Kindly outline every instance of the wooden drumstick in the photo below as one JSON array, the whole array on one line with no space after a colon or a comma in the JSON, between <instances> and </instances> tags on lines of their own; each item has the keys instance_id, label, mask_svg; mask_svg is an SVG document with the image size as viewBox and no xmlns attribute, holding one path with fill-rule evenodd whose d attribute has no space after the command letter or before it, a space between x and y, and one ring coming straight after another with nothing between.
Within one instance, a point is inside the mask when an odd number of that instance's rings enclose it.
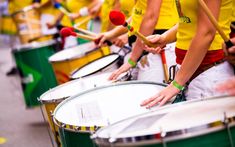
<instances>
[{"instance_id":1,"label":"wooden drumstick","mask_svg":"<svg viewBox=\"0 0 235 147\"><path fill-rule=\"evenodd\" d=\"M96 37L98 35L95 33L81 28L79 28L75 26L73 27L78 31L91 36Z\"/></svg>"},{"instance_id":2,"label":"wooden drumstick","mask_svg":"<svg viewBox=\"0 0 235 147\"><path fill-rule=\"evenodd\" d=\"M219 33L222 38L225 42L227 48L229 48L233 46L233 43L231 41L226 35L223 31L221 27L219 25L217 21L213 15L210 10L207 6L203 0L199 0L199 2L200 6L201 6L211 22L216 29ZM225 50L225 54L227 57L228 53L227 50Z\"/></svg>"},{"instance_id":3,"label":"wooden drumstick","mask_svg":"<svg viewBox=\"0 0 235 147\"><path fill-rule=\"evenodd\" d=\"M90 36L78 33L77 33L71 30L73 29L69 28L62 28L60 32L61 36L65 37L69 36L73 36L77 37L91 41L95 41L95 37Z\"/></svg>"},{"instance_id":4,"label":"wooden drumstick","mask_svg":"<svg viewBox=\"0 0 235 147\"><path fill-rule=\"evenodd\" d=\"M86 17L78 23L74 25L72 25L76 28L78 28L85 23L94 18L95 17L90 15Z\"/></svg>"},{"instance_id":5,"label":"wooden drumstick","mask_svg":"<svg viewBox=\"0 0 235 147\"><path fill-rule=\"evenodd\" d=\"M117 25L122 25L128 29L128 30L132 32L141 39L144 43L150 47L158 47L158 45L152 43L142 34L137 30L134 30L134 28L128 24L125 20L125 15L119 11L111 11L109 15L110 20L114 25L119 26ZM166 62L165 52L163 52L162 51L161 56L163 67L164 74L165 80L165 82L168 82L169 78L168 68Z\"/></svg>"},{"instance_id":6,"label":"wooden drumstick","mask_svg":"<svg viewBox=\"0 0 235 147\"><path fill-rule=\"evenodd\" d=\"M56 3L55 2L54 7L58 9L64 14L68 16L71 14L63 7L62 7L60 3Z\"/></svg>"}]
</instances>

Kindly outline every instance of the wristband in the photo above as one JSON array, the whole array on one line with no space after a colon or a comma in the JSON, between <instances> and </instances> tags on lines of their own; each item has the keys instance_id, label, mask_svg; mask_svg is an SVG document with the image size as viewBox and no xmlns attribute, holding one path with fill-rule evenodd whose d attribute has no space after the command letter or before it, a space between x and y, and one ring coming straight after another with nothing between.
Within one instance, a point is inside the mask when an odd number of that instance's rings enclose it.
<instances>
[{"instance_id":1,"label":"wristband","mask_svg":"<svg viewBox=\"0 0 235 147\"><path fill-rule=\"evenodd\" d=\"M181 91L184 90L185 87L179 84L174 80L172 81L172 85L176 88Z\"/></svg>"},{"instance_id":2,"label":"wristband","mask_svg":"<svg viewBox=\"0 0 235 147\"><path fill-rule=\"evenodd\" d=\"M131 66L133 69L135 67L137 63L135 61L131 60L131 57L130 59L129 57L128 62Z\"/></svg>"},{"instance_id":3,"label":"wristband","mask_svg":"<svg viewBox=\"0 0 235 147\"><path fill-rule=\"evenodd\" d=\"M85 16L89 15L89 12L87 7L84 7L80 9L79 12L80 16Z\"/></svg>"}]
</instances>

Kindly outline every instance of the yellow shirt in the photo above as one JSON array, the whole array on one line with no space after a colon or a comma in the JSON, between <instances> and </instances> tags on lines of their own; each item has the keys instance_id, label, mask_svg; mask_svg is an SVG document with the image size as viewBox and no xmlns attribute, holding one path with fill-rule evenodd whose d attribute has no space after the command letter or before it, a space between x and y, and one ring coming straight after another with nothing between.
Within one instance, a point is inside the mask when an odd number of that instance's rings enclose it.
<instances>
[{"instance_id":1,"label":"yellow shirt","mask_svg":"<svg viewBox=\"0 0 235 147\"><path fill-rule=\"evenodd\" d=\"M233 7L232 18L232 22L235 22L235 0L233 0Z\"/></svg>"},{"instance_id":2,"label":"yellow shirt","mask_svg":"<svg viewBox=\"0 0 235 147\"><path fill-rule=\"evenodd\" d=\"M50 14L56 16L58 13L59 15L59 10L54 7L52 3L49 4L51 5L45 6L41 9L40 10L42 14ZM49 1L52 1L50 0L41 0L41 4L43 5L45 3Z\"/></svg>"},{"instance_id":3,"label":"yellow shirt","mask_svg":"<svg viewBox=\"0 0 235 147\"><path fill-rule=\"evenodd\" d=\"M180 18L178 31L177 34L177 38L176 47L184 50L188 50L189 47L192 39L195 35L196 31L197 19L198 4L198 0L176 0L177 4L178 12ZM221 27L227 36L229 37L230 30L231 16L232 4L232 0L222 0L218 22ZM222 49L222 46L223 40L220 36L218 32L217 31L214 39L209 49L210 50L215 50Z\"/></svg>"},{"instance_id":4,"label":"yellow shirt","mask_svg":"<svg viewBox=\"0 0 235 147\"><path fill-rule=\"evenodd\" d=\"M33 1L34 0L19 0L21 1L17 0L10 0L9 2L8 9L10 14L11 14L22 9L27 6L31 5Z\"/></svg>"},{"instance_id":5,"label":"yellow shirt","mask_svg":"<svg viewBox=\"0 0 235 147\"><path fill-rule=\"evenodd\" d=\"M174 0L163 0L161 5L159 17L157 23L155 27L156 30L165 29L169 29L177 23L178 19L178 17ZM131 24L134 28L135 30L139 30L139 28L140 26L144 15L147 7L147 0L137 0L136 4L133 9L132 14L132 19Z\"/></svg>"}]
</instances>

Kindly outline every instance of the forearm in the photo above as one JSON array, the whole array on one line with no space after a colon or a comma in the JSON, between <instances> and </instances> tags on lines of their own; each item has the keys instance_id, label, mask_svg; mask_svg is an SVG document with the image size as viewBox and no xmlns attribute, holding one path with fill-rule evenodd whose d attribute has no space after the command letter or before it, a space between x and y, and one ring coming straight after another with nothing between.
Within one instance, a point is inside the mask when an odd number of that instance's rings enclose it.
<instances>
[{"instance_id":1,"label":"forearm","mask_svg":"<svg viewBox=\"0 0 235 147\"><path fill-rule=\"evenodd\" d=\"M157 1L153 0L148 0L146 12L143 18L141 23L140 28L138 31L145 36L148 36L152 34L153 33L158 20L160 10L161 2L163 1L159 0ZM142 54L143 53L144 45L140 39L141 38L138 38L132 50L131 56L130 57L133 61L137 61Z\"/></svg>"},{"instance_id":2,"label":"forearm","mask_svg":"<svg viewBox=\"0 0 235 147\"><path fill-rule=\"evenodd\" d=\"M167 31L162 34L162 35L164 38L164 40L166 44L171 43L176 41L176 37L178 26L178 22L177 24Z\"/></svg>"},{"instance_id":3,"label":"forearm","mask_svg":"<svg viewBox=\"0 0 235 147\"><path fill-rule=\"evenodd\" d=\"M126 28L122 26L118 26L116 27L108 32L106 32L110 35L108 35L110 40L111 39L112 39L124 34L128 32L127 28Z\"/></svg>"}]
</instances>

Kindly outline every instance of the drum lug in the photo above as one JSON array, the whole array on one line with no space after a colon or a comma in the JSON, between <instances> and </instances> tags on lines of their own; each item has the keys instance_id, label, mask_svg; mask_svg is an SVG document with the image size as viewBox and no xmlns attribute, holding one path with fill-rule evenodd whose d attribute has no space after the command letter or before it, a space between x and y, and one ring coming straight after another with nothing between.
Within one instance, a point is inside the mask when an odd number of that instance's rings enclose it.
<instances>
[{"instance_id":1,"label":"drum lug","mask_svg":"<svg viewBox=\"0 0 235 147\"><path fill-rule=\"evenodd\" d=\"M118 140L115 138L109 138L109 142L112 143L114 143Z\"/></svg>"},{"instance_id":2,"label":"drum lug","mask_svg":"<svg viewBox=\"0 0 235 147\"><path fill-rule=\"evenodd\" d=\"M230 121L226 114L226 112L224 112L224 121L223 119L224 126L226 129L228 134L230 145L232 147L234 147L234 145L231 131L229 125Z\"/></svg>"},{"instance_id":3,"label":"drum lug","mask_svg":"<svg viewBox=\"0 0 235 147\"><path fill-rule=\"evenodd\" d=\"M93 140L97 138L97 135L95 133L91 135L90 138Z\"/></svg>"}]
</instances>

